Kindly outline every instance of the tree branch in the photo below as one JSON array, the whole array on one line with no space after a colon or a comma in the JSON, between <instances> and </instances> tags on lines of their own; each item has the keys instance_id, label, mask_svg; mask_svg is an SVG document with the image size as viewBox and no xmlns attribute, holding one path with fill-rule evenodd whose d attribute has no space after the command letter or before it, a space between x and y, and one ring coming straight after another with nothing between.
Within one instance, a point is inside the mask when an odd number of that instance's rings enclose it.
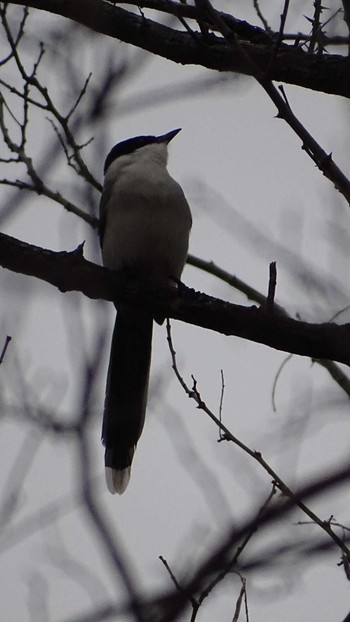
<instances>
[{"instance_id":1,"label":"tree branch","mask_svg":"<svg viewBox=\"0 0 350 622\"><path fill-rule=\"evenodd\" d=\"M158 314L176 319L230 336L236 336L268 346L278 350L319 359L329 359L350 365L350 324L345 324L340 326L332 323L312 324L272 314L261 308L234 305L182 286L177 290L162 290L152 291L128 280L122 275L96 265L84 259L82 252L82 245L72 252L55 252L28 244L1 233L0 238L0 265L15 272L36 277L53 285L62 291L79 291L93 299L101 299L138 305L151 309Z\"/></svg>"},{"instance_id":2,"label":"tree branch","mask_svg":"<svg viewBox=\"0 0 350 622\"><path fill-rule=\"evenodd\" d=\"M19 5L44 10L68 18L102 34L121 40L178 63L200 65L214 70L236 72L247 75L252 75L251 64L246 64L242 55L233 53L232 48L222 37L212 33L208 34L188 32L179 31L123 9L102 0L11 0L8 4ZM309 54L294 45L283 44L279 49L270 72L270 79L301 86L318 91L350 97L350 67L347 56ZM274 39L270 37L260 29L223 14L222 18L229 27L232 34L239 36L240 46L249 56L251 63L259 67L264 74L269 67L274 48ZM159 1L154 3L154 7L176 16L186 17L189 11L193 13L193 19L200 19L194 9L180 3ZM149 3L140 1L138 4L141 8ZM258 43L255 37L258 30ZM221 17L221 13L215 12Z\"/></svg>"}]
</instances>

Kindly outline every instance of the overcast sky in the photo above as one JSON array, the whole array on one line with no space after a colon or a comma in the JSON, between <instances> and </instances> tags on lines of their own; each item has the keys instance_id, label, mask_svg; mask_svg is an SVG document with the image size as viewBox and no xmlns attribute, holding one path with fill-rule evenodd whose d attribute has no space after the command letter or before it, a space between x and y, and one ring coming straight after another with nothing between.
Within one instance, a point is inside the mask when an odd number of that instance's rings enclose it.
<instances>
[{"instance_id":1,"label":"overcast sky","mask_svg":"<svg viewBox=\"0 0 350 622\"><path fill-rule=\"evenodd\" d=\"M148 55L145 60L121 43L74 28L79 47L72 62L81 69L81 80L92 70L91 89L98 81L101 61L140 58L140 69L116 93L93 147L85 149L88 162L101 182L104 156L116 142L140 134L160 134L183 127L170 146L169 169L184 189L194 215L190 252L231 272L262 292L267 292L270 261L278 261L277 301L290 313L312 321L325 322L348 304L348 207L301 149L300 141L276 114L275 108L254 80L236 76L190 97L180 96L147 106L147 98L181 84L216 75L200 68L179 66ZM163 555L179 580L188 577L213 544L222 541L227 529L257 512L271 490L271 479L252 459L230 443L219 443L216 426L185 395L172 373L164 326L155 328L147 422L135 456L129 488L121 498L108 494L103 479L103 454L100 433L108 349L107 342L96 384L91 435L93 466L100 501L134 571L137 584L145 591L171 589L172 583L158 556ZM2 499L20 456L32 453L17 510L0 543L1 556L2 614L4 620L75 620L78 615L112 600L119 589L94 532L77 503L77 462L73 442L42 434L5 410L0 439ZM342 464L349 454L348 401L326 372L305 358L293 357L284 368L276 384L274 412L272 394L276 375L286 355L269 348L173 321L173 337L181 372L189 383L194 374L203 399L217 414L221 396L221 369L225 379L223 421L247 446L259 451L291 488ZM8 333L14 337L1 370L3 400L9 404L37 403L65 419L74 416L80 404L86 359L91 360L101 326L111 333L114 319L113 305L84 299L80 294L63 294L46 284L2 271L0 280L5 296L2 305L0 343ZM293 557L280 560L272 570L247 575L250 620L341 622L349 608L349 586L339 562L339 550L294 566ZM30 196L14 216L6 220L2 230L22 240L55 250L71 250L85 239L85 257L100 262L95 234L85 223L43 197ZM344 100L287 85L286 92L294 113L347 174L349 160L349 107ZM218 587L197 615L200 622L231 620L241 583L235 574ZM259 537L248 552L249 559L270 545L321 535L313 525L295 525L306 518L295 512L283 526ZM251 304L243 295L207 274L187 266L182 277L186 285L238 304ZM348 524L350 492L346 488L310 504L324 520L334 515L340 523ZM59 98L74 101L73 87L57 78L58 64L49 52L41 73ZM84 197L62 157L49 177L69 197ZM34 118L29 143L33 153L45 148L50 126ZM33 11L30 26L33 38L41 27L40 37L57 23L68 29L67 23ZM290 31L307 30L300 1L286 26ZM224 7L238 17L259 21L242 3L234 2ZM39 523L50 503L56 503L62 515L43 526ZM278 27L279 3L275 15L268 15L273 27ZM90 198L98 207L98 194L91 191ZM344 312L338 321L349 321L349 312ZM180 620L190 620L188 609ZM21 521L26 525L22 538Z\"/></svg>"}]
</instances>

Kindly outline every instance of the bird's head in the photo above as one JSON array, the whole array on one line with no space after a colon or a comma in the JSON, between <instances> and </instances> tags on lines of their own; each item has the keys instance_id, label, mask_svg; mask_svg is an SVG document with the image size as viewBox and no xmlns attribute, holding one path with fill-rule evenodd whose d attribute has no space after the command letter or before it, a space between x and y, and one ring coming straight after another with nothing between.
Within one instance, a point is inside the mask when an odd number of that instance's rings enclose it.
<instances>
[{"instance_id":1,"label":"bird's head","mask_svg":"<svg viewBox=\"0 0 350 622\"><path fill-rule=\"evenodd\" d=\"M111 164L123 156L132 156L134 153L136 158L138 154L141 156L145 155L145 147L149 153L149 154L156 153L163 157L165 165L167 160L167 147L169 143L181 130L181 127L159 136L154 136L150 135L133 137L116 144L111 150L107 156L104 167L104 174Z\"/></svg>"}]
</instances>

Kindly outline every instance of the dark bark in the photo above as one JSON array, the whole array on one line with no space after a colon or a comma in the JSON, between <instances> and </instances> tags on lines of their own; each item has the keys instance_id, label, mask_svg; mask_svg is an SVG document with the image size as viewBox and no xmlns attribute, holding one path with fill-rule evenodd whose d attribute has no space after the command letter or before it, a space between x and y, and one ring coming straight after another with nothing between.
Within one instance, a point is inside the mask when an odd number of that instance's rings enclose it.
<instances>
[{"instance_id":1,"label":"dark bark","mask_svg":"<svg viewBox=\"0 0 350 622\"><path fill-rule=\"evenodd\" d=\"M128 281L123 276L96 265L84 259L81 246L73 252L56 252L40 248L17 240L4 234L0 234L0 265L15 272L37 277L53 285L63 291L80 291L90 298L129 303L149 309L162 316L173 318L230 336L235 336L266 345L275 349L318 359L328 359L350 365L350 324L339 325L326 323L322 324L310 324L267 311L263 308L234 305L184 287L178 290L163 290L151 291Z\"/></svg>"},{"instance_id":2,"label":"dark bark","mask_svg":"<svg viewBox=\"0 0 350 622\"><path fill-rule=\"evenodd\" d=\"M313 90L350 97L350 65L348 57L329 54L309 54L292 45L280 45L276 54L274 39L260 29L235 19L231 16L223 15L225 22L238 38L240 47L244 54L234 52L232 45L221 36L211 33L179 31L100 0L13 0L7 4L20 5L40 9L71 19L95 31L131 44L177 63L200 65L210 69L252 75L252 65L257 66L263 72L268 70L269 79L297 85ZM195 8L173 2L155 1L151 4L163 11L184 16L198 15ZM250 63L245 63L244 55L249 55ZM150 5L148 1L139 6Z\"/></svg>"}]
</instances>

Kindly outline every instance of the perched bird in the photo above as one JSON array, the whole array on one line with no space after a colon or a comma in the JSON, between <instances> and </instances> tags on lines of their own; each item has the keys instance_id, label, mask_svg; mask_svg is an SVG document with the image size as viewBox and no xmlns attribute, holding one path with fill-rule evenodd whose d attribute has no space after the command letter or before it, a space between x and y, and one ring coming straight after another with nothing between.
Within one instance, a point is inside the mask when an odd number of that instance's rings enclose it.
<instances>
[{"instance_id":1,"label":"perched bird","mask_svg":"<svg viewBox=\"0 0 350 622\"><path fill-rule=\"evenodd\" d=\"M187 257L189 237L192 221L190 209L182 189L167 171L168 145L181 129L177 129L160 136L140 136L123 141L114 146L106 158L104 170L104 183L100 206L100 239L104 266L122 272L152 287L175 287L180 278ZM113 334L107 380L102 433L102 439L105 449L106 482L110 492L122 494L128 485L134 452L144 425L150 368L153 319L152 313L142 308L121 304L117 305L117 315Z\"/></svg>"}]
</instances>

